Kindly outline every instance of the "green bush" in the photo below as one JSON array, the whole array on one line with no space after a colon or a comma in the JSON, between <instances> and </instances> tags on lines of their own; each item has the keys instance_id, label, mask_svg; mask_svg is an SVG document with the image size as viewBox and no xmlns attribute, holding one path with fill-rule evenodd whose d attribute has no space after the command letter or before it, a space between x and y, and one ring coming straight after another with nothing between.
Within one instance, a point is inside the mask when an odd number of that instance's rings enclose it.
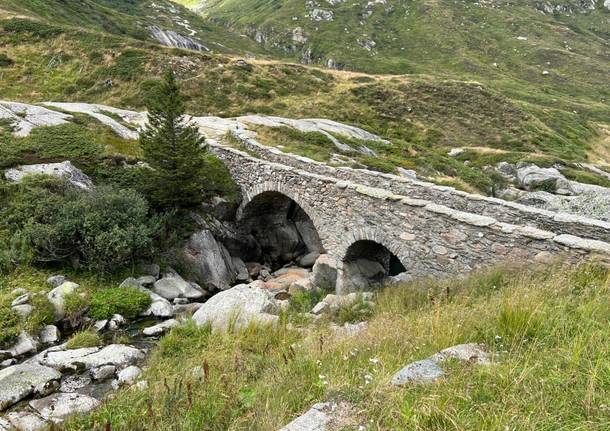
<instances>
[{"instance_id":1,"label":"green bush","mask_svg":"<svg viewBox=\"0 0 610 431\"><path fill-rule=\"evenodd\" d=\"M66 347L69 349L74 349L90 347L96 347L102 345L102 340L100 336L95 332L91 330L76 332L68 341Z\"/></svg>"},{"instance_id":2,"label":"green bush","mask_svg":"<svg viewBox=\"0 0 610 431\"><path fill-rule=\"evenodd\" d=\"M75 262L91 270L102 271L114 270L152 252L153 239L159 231L160 219L150 215L147 201L134 190L119 190L109 187L101 187L94 191L82 193L54 179L31 177L19 184L0 186L0 197L6 198L4 205L0 203L0 233L5 232L12 237L19 236L24 238L31 250L34 262Z\"/></svg>"},{"instance_id":3,"label":"green bush","mask_svg":"<svg viewBox=\"0 0 610 431\"><path fill-rule=\"evenodd\" d=\"M132 319L140 315L151 303L149 295L144 292L131 288L109 288L95 291L91 297L91 307L89 313L90 317L97 320L109 319L113 314L119 314L128 319Z\"/></svg>"}]
</instances>

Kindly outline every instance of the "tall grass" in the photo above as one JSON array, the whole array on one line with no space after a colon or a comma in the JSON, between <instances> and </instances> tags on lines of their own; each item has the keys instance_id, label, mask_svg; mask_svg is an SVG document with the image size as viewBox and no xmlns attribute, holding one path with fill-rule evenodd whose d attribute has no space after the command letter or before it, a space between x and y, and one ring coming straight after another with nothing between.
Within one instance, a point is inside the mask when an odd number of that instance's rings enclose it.
<instances>
[{"instance_id":1,"label":"tall grass","mask_svg":"<svg viewBox=\"0 0 610 431\"><path fill-rule=\"evenodd\" d=\"M604 430L610 428L610 295L607 269L589 263L571 267L560 264L529 270L498 268L451 280L412 283L381 292L376 299L377 306L366 330L354 337L339 336L329 329L328 322L297 329L283 324L275 328L256 326L224 335L191 324L174 330L160 342L150 359L145 377L150 384L148 390L123 390L89 417L74 419L65 426L70 430L101 429L108 424L116 430L271 430L278 429L317 401L344 400L353 404L362 423L372 430ZM446 379L428 386L396 388L389 384L390 376L407 363L424 358L441 349L463 342L485 342L495 359L490 367L450 363Z\"/></svg>"}]
</instances>

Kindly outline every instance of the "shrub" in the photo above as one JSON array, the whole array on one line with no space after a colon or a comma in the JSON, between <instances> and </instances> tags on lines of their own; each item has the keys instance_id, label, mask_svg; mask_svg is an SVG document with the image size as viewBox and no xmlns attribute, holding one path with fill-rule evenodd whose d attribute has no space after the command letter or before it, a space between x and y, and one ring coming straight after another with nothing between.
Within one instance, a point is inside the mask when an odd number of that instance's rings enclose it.
<instances>
[{"instance_id":1,"label":"shrub","mask_svg":"<svg viewBox=\"0 0 610 431\"><path fill-rule=\"evenodd\" d=\"M89 312L89 316L97 320L109 319L112 315L119 314L129 319L133 319L143 312L151 303L149 295L144 292L131 288L109 288L95 291L91 297L91 308Z\"/></svg>"},{"instance_id":2,"label":"shrub","mask_svg":"<svg viewBox=\"0 0 610 431\"><path fill-rule=\"evenodd\" d=\"M74 349L90 347L96 347L102 345L102 340L100 336L95 332L91 330L88 330L75 333L69 340L66 347L69 349Z\"/></svg>"},{"instance_id":3,"label":"shrub","mask_svg":"<svg viewBox=\"0 0 610 431\"><path fill-rule=\"evenodd\" d=\"M159 230L159 218L150 216L147 202L141 195L132 190L119 190L109 187L101 187L92 192L85 193L77 191L56 180L45 178L28 178L20 184L5 186L0 192L5 194L8 202L4 207L0 206L0 231L10 232L11 237L22 236L31 249L34 262L77 262L91 270L104 271L113 270L151 252L153 239Z\"/></svg>"}]
</instances>

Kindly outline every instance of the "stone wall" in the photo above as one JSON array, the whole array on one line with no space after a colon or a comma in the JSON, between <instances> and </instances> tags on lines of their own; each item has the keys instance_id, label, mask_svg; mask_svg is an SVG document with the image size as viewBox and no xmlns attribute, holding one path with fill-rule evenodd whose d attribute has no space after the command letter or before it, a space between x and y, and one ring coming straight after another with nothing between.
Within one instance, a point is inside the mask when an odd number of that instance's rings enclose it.
<instances>
[{"instance_id":1,"label":"stone wall","mask_svg":"<svg viewBox=\"0 0 610 431\"><path fill-rule=\"evenodd\" d=\"M242 190L244 199L237 217L254 197L268 191L279 192L291 198L308 214L317 230L324 247L341 265L349 246L360 240L371 240L382 244L400 259L410 275L417 277L453 275L468 272L475 268L500 262L522 261L526 262L545 261L559 253L574 261L596 252L610 254L610 244L567 234L504 222L492 217L457 210L431 201L395 194L391 190L372 187L255 158L242 151L225 147L215 147L214 150L227 166Z\"/></svg>"},{"instance_id":2,"label":"stone wall","mask_svg":"<svg viewBox=\"0 0 610 431\"><path fill-rule=\"evenodd\" d=\"M476 195L456 190L452 188L407 178L361 169L342 167L337 168L303 157L285 153L275 148L264 146L236 131L234 135L246 151L268 161L294 167L305 171L390 191L395 194L431 201L458 210L492 217L502 222L527 225L561 234L568 234L597 240L610 241L610 223L563 213L557 213L510 202L504 200Z\"/></svg>"}]
</instances>

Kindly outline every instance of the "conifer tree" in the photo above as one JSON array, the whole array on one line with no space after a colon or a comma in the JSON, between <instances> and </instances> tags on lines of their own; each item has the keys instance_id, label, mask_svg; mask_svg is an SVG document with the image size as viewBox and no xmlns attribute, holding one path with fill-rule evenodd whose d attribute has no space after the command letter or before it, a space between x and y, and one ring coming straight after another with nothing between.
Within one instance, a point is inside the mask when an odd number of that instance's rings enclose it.
<instances>
[{"instance_id":1,"label":"conifer tree","mask_svg":"<svg viewBox=\"0 0 610 431\"><path fill-rule=\"evenodd\" d=\"M141 135L140 142L144 152L144 159L152 169L147 175L144 188L151 203L159 209L179 209L192 207L202 202L205 190L204 183L206 163L204 155L205 151L202 147L203 139L196 128L184 123L184 101L172 70L168 69L161 83L150 95L146 103L149 117L149 125Z\"/></svg>"}]
</instances>

